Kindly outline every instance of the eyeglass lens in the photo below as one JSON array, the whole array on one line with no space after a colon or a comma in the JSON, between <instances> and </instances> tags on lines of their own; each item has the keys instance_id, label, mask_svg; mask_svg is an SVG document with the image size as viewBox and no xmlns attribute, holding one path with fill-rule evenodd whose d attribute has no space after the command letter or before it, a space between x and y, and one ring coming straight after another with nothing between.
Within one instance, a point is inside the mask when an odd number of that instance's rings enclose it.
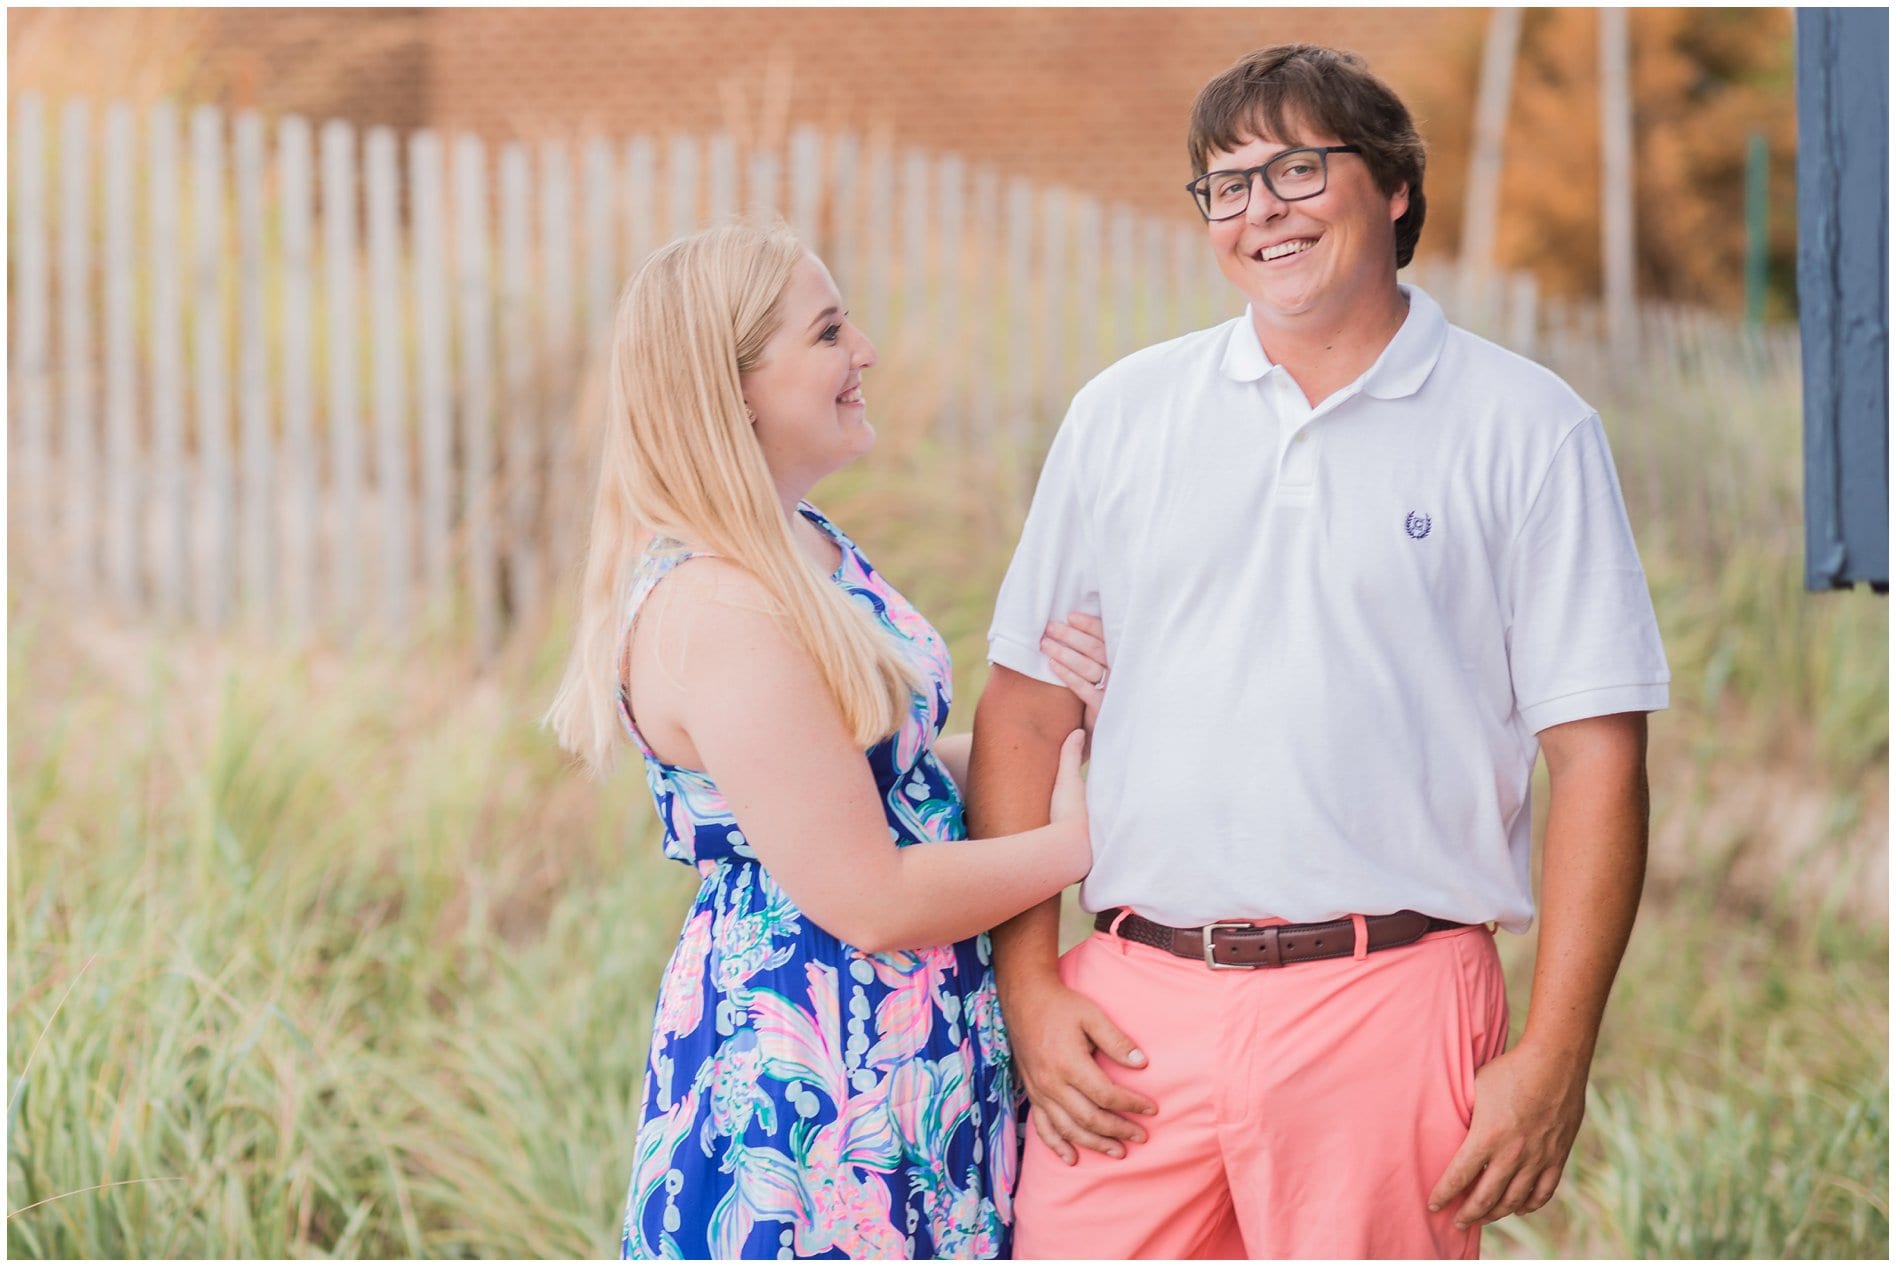
<instances>
[{"instance_id":1,"label":"eyeglass lens","mask_svg":"<svg viewBox=\"0 0 1896 1267\"><path fill-rule=\"evenodd\" d=\"M1279 155L1263 168L1264 177L1271 191L1281 200L1290 201L1311 197L1321 193L1325 185L1325 157L1316 150L1291 150ZM1255 172L1214 172L1200 185L1200 200L1206 211L1212 218L1223 218L1245 211L1249 203Z\"/></svg>"}]
</instances>

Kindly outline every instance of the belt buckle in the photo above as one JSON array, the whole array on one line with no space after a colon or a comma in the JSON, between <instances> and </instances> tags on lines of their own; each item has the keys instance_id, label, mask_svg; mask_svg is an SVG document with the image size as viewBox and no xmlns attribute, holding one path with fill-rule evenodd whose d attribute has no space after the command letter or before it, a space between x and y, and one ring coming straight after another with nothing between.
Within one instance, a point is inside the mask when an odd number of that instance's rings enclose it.
<instances>
[{"instance_id":1,"label":"belt buckle","mask_svg":"<svg viewBox=\"0 0 1896 1267\"><path fill-rule=\"evenodd\" d=\"M1251 922L1226 922L1204 925L1201 931L1203 959L1207 967L1213 970L1254 970L1266 964L1262 963L1244 964L1220 964L1213 959L1213 936L1216 931L1263 931L1271 933L1274 946L1276 925L1260 926Z\"/></svg>"}]
</instances>

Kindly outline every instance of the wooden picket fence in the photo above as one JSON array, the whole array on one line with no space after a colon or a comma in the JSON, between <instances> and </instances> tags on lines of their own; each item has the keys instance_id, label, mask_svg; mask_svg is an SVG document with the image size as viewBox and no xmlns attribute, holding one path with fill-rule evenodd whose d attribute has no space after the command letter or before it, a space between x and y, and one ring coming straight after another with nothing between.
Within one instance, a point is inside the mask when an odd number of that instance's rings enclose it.
<instances>
[{"instance_id":1,"label":"wooden picket fence","mask_svg":"<svg viewBox=\"0 0 1896 1267\"><path fill-rule=\"evenodd\" d=\"M193 108L65 101L55 122L39 98L13 100L10 493L14 572L71 600L220 629L239 619L293 638L406 640L455 628L490 655L518 614L538 610L575 554L590 495L586 434L613 306L623 278L660 242L740 212L779 214L819 252L878 332L900 332L894 356L934 366L922 423L935 443L1017 507L1065 400L1090 375L1130 349L1221 320L1236 307L1189 208L1163 219L875 137L793 130L783 149L742 149L729 133L488 145L481 139ZM1502 275L1472 287L1451 268L1415 268L1416 278L1465 322L1563 368L1605 365L1596 313L1539 304L1530 280ZM1641 345L1677 362L1686 346L1737 347L1710 318L1653 308ZM1782 337L1746 341L1739 357L1796 358Z\"/></svg>"}]
</instances>

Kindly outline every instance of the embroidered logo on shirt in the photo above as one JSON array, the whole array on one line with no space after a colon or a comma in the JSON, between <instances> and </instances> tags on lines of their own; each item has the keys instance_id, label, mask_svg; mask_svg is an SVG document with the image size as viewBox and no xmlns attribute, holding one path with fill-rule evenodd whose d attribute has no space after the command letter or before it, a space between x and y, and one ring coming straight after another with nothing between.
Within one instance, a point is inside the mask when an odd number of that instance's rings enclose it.
<instances>
[{"instance_id":1,"label":"embroidered logo on shirt","mask_svg":"<svg viewBox=\"0 0 1896 1267\"><path fill-rule=\"evenodd\" d=\"M1429 533L1433 522L1429 515L1419 512L1411 511L1405 519L1405 531L1410 538L1418 540L1425 538Z\"/></svg>"}]
</instances>

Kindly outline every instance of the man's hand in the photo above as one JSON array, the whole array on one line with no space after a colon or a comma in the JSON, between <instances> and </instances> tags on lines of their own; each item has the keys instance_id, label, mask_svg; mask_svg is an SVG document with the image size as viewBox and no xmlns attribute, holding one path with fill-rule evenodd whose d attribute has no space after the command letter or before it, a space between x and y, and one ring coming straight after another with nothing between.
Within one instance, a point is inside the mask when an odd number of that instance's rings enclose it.
<instances>
[{"instance_id":1,"label":"man's hand","mask_svg":"<svg viewBox=\"0 0 1896 1267\"><path fill-rule=\"evenodd\" d=\"M1490 1224L1510 1215L1535 1212L1552 1199L1582 1120L1588 1062L1544 1056L1526 1045L1493 1058L1476 1073L1474 1111L1468 1136L1431 1193L1430 1210L1438 1210L1467 1190L1454 1220L1459 1228Z\"/></svg>"},{"instance_id":2,"label":"man's hand","mask_svg":"<svg viewBox=\"0 0 1896 1267\"><path fill-rule=\"evenodd\" d=\"M1550 798L1544 850L1541 928L1528 1014L1517 1049L1495 1058L1478 1071L1470 1132L1430 1196L1431 1210L1467 1191L1454 1220L1464 1228L1541 1208L1554 1194L1582 1119L1587 1077L1611 983L1632 928L1645 868L1649 799L1645 776L1646 715L1617 713L1549 727L1538 735L1549 770Z\"/></svg>"},{"instance_id":3,"label":"man's hand","mask_svg":"<svg viewBox=\"0 0 1896 1267\"><path fill-rule=\"evenodd\" d=\"M1124 1114L1153 1114L1158 1107L1147 1097L1113 1083L1093 1057L1096 1050L1129 1069L1144 1067L1145 1057L1092 1000L1051 978L1003 993L1003 1006L1014 1062L1033 1106L1030 1119L1042 1140L1068 1166L1077 1162L1076 1144L1117 1158L1125 1155L1124 1141L1144 1142L1145 1129Z\"/></svg>"}]
</instances>

